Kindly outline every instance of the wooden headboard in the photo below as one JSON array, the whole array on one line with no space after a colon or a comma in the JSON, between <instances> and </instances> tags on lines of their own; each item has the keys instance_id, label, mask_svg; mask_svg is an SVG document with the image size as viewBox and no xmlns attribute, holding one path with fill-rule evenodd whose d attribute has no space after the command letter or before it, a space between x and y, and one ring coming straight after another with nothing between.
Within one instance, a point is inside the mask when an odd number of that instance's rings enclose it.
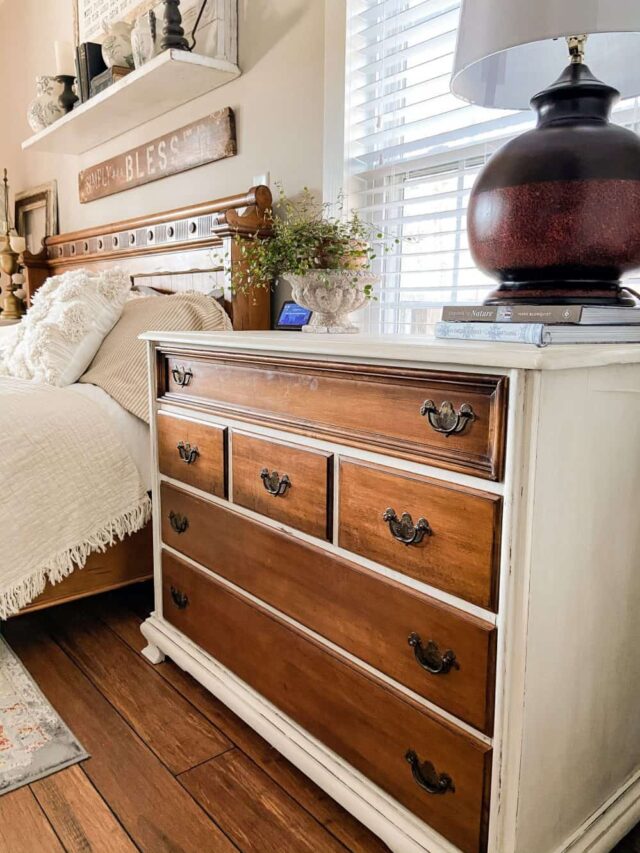
<instances>
[{"instance_id":1,"label":"wooden headboard","mask_svg":"<svg viewBox=\"0 0 640 853\"><path fill-rule=\"evenodd\" d=\"M243 235L258 233L266 237L269 232L267 212L271 207L272 197L268 186L256 186L243 194L47 238L44 242L42 252L36 255L25 253L24 261L27 301L49 276L79 267L95 270L118 265L130 272L132 278L168 291L191 289L208 291L218 284L224 288L225 304L235 330L270 329L270 288L259 288L249 295L231 294L230 284L222 257L226 255L232 265L241 265L237 239Z\"/></svg>"}]
</instances>

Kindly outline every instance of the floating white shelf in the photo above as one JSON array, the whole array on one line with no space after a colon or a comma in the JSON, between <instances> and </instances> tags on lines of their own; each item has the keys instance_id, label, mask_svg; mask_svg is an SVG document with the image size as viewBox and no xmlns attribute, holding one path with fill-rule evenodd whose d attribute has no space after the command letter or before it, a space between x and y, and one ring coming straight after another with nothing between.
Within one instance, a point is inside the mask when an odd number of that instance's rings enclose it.
<instances>
[{"instance_id":1,"label":"floating white shelf","mask_svg":"<svg viewBox=\"0 0 640 853\"><path fill-rule=\"evenodd\" d=\"M44 151L62 154L79 154L120 135L187 102L227 83L240 75L240 69L230 62L177 50L167 50L46 128L22 142L22 150Z\"/></svg>"}]
</instances>

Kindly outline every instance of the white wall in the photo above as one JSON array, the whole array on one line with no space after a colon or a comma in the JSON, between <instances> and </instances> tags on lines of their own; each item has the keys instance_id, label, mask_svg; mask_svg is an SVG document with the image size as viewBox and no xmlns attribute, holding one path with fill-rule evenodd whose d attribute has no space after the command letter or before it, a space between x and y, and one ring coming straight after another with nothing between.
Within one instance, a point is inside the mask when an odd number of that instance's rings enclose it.
<instances>
[{"instance_id":1,"label":"white wall","mask_svg":"<svg viewBox=\"0 0 640 853\"><path fill-rule=\"evenodd\" d=\"M59 185L60 231L68 231L207 200L245 190L251 185L253 176L269 171L273 181L281 181L288 193L295 194L305 185L321 192L323 175L324 0L239 0L239 64L244 74L236 80L79 157L20 151L20 142L31 134L25 115L29 101L34 97L36 76L54 70L54 40L72 41L72 0L8 0L0 5L0 114L3 118L0 134L0 167L8 168L13 192L56 178ZM79 204L77 178L79 170L144 142L227 105L235 110L239 153L235 157L84 205Z\"/></svg>"}]
</instances>

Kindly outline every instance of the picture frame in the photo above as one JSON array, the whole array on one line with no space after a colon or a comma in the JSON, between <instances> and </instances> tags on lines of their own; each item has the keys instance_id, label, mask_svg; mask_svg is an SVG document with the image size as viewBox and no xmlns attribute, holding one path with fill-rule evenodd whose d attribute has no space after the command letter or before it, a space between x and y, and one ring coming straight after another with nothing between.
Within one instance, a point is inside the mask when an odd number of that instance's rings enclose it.
<instances>
[{"instance_id":1,"label":"picture frame","mask_svg":"<svg viewBox=\"0 0 640 853\"><path fill-rule=\"evenodd\" d=\"M14 221L17 232L26 239L28 252L33 255L39 254L43 249L43 242L46 237L58 234L58 214L57 183L55 180L36 187L15 193Z\"/></svg>"}]
</instances>

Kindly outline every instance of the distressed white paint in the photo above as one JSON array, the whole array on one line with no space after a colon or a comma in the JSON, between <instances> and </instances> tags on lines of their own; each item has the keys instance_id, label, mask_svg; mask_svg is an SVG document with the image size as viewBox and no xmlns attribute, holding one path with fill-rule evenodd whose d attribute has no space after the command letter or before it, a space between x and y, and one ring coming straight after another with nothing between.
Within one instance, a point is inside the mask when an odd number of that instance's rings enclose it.
<instances>
[{"instance_id":1,"label":"distressed white paint","mask_svg":"<svg viewBox=\"0 0 640 853\"><path fill-rule=\"evenodd\" d=\"M552 347L545 350L497 344L475 345L358 338L318 343L296 334L147 334L151 354L156 341L192 347L221 347L353 362L388 363L479 372L501 372L509 376L509 408L499 611L496 618L499 639L489 853L607 853L640 817L640 657L635 653L640 644L640 526L637 521L640 489L640 346ZM155 615L142 626L154 654L165 653L196 677L399 853L452 853L451 845L163 621L159 600ZM385 457L384 464L407 470L405 465ZM495 485L468 478L485 491ZM468 605L451 598L453 604L468 613ZM438 471L440 478L456 480L456 475ZM352 452L335 444L334 452Z\"/></svg>"},{"instance_id":2,"label":"distressed white paint","mask_svg":"<svg viewBox=\"0 0 640 853\"><path fill-rule=\"evenodd\" d=\"M324 336L302 335L297 332L238 332L230 333L198 332L190 333L166 332L161 339L170 344L194 345L251 352L265 350L277 355L298 355L323 360L364 361L372 363L400 363L405 365L422 367L434 365L443 370L463 365L469 370L476 372L503 372L507 369L516 368L554 370L612 364L637 363L640 359L640 345L555 345L539 348L531 345L468 341L438 340L432 337L359 335L339 338L328 341ZM152 340L158 337L151 331L141 337Z\"/></svg>"}]
</instances>

